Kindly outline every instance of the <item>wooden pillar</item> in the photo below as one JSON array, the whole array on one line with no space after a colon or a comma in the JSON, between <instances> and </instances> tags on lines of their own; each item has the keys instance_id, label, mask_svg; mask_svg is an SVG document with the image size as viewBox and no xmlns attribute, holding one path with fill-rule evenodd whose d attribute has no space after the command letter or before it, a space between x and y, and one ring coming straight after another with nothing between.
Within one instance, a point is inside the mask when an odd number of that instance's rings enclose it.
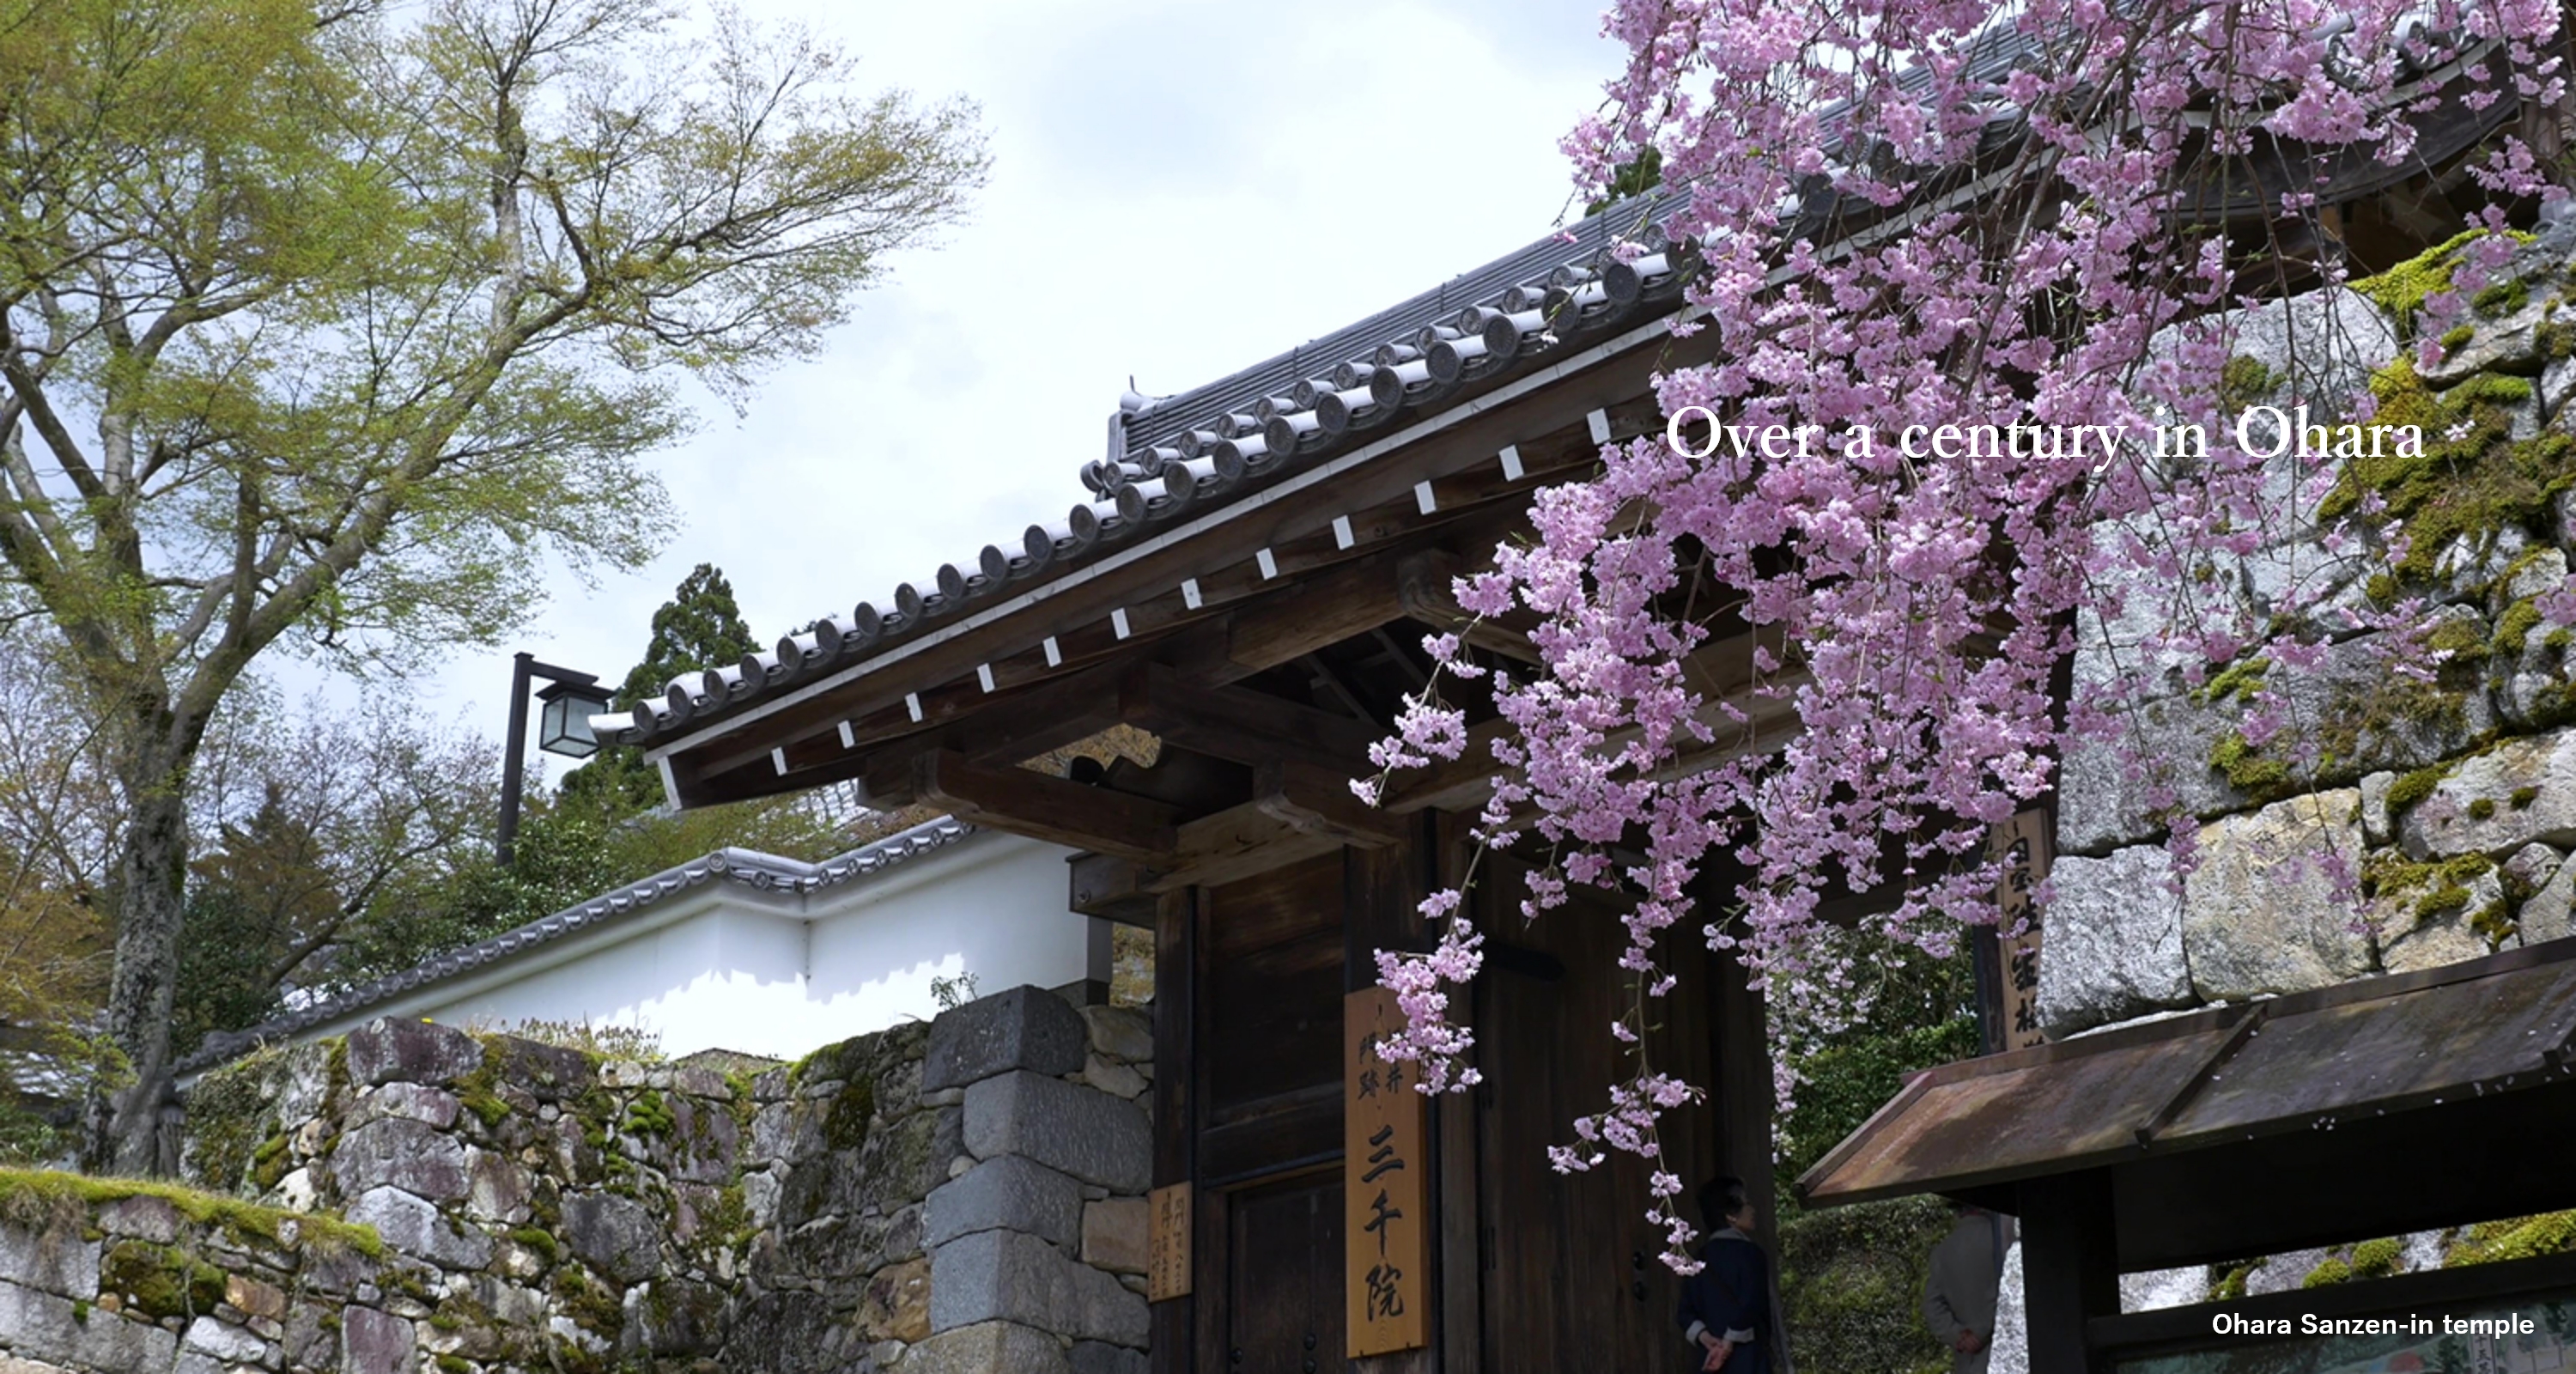
<instances>
[{"instance_id":1,"label":"wooden pillar","mask_svg":"<svg viewBox=\"0 0 2576 1374\"><path fill-rule=\"evenodd\" d=\"M1199 1069L1196 1050L1197 1002L1196 995L1197 915L1194 889L1162 895L1155 907L1156 952L1154 1009L1155 1079L1152 1088L1155 1186L1192 1186L1195 1176L1196 1117L1194 1085ZM1154 1374L1185 1374L1194 1367L1196 1295L1185 1295L1154 1302L1150 1309L1151 1369ZM1192 1260L1183 1268L1196 1269L1195 1253L1203 1248L1194 1239Z\"/></svg>"},{"instance_id":2,"label":"wooden pillar","mask_svg":"<svg viewBox=\"0 0 2576 1374\"><path fill-rule=\"evenodd\" d=\"M1438 1277L1440 1298L1439 1368L1449 1374L1479 1374L1482 1368L1482 1289L1485 1261L1479 1167L1480 1133L1476 1094L1472 1091L1446 1094L1437 1102L1432 1122L1439 1169ZM1426 884L1447 887L1464 881L1476 848L1462 819L1432 810L1425 812ZM1481 991L1481 984L1463 991L1471 1021Z\"/></svg>"},{"instance_id":3,"label":"wooden pillar","mask_svg":"<svg viewBox=\"0 0 2576 1374\"><path fill-rule=\"evenodd\" d=\"M1741 1179L1758 1212L1755 1238L1773 1255L1778 1255L1777 1202L1772 1156L1775 1095L1763 995L1750 986L1749 973L1732 951L1712 954L1715 991L1712 1023L1715 1063L1713 1091L1719 1171ZM1698 1180L1686 1184L1695 1191Z\"/></svg>"},{"instance_id":4,"label":"wooden pillar","mask_svg":"<svg viewBox=\"0 0 2576 1374\"><path fill-rule=\"evenodd\" d=\"M2109 1367L2088 1349L2085 1324L2093 1317L2118 1315L2120 1308L2113 1207L2107 1174L2093 1171L2024 1181L2020 1186L2020 1228L2031 1368L2034 1374L2100 1374Z\"/></svg>"}]
</instances>

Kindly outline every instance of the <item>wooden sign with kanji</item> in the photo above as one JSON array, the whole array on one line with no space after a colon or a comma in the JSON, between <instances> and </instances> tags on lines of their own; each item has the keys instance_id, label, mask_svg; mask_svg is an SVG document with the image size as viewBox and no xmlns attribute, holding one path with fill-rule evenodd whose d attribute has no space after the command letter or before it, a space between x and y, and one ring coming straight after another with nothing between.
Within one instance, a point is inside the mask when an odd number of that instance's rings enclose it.
<instances>
[{"instance_id":1,"label":"wooden sign with kanji","mask_svg":"<svg viewBox=\"0 0 2576 1374\"><path fill-rule=\"evenodd\" d=\"M2000 992L2001 1048L2007 1051L2043 1043L2037 1009L2042 924L2034 895L2049 873L2050 837L2045 811L2035 809L2019 813L1996 828L1989 850L2001 864L1998 880L1999 921L1996 929L1994 987ZM2028 928L2016 936L2014 930L2026 922Z\"/></svg>"},{"instance_id":2,"label":"wooden sign with kanji","mask_svg":"<svg viewBox=\"0 0 2576 1374\"><path fill-rule=\"evenodd\" d=\"M1148 1299L1151 1303L1188 1295L1192 1292L1192 1252L1191 1239L1193 1191L1191 1183L1183 1182L1155 1188L1148 1195L1149 1220Z\"/></svg>"},{"instance_id":3,"label":"wooden sign with kanji","mask_svg":"<svg viewBox=\"0 0 2576 1374\"><path fill-rule=\"evenodd\" d=\"M1428 1163L1424 1151L1426 1098L1416 1090L1413 1063L1386 1061L1375 1052L1378 1042L1404 1024L1394 993L1373 986L1345 997L1345 1198L1347 1353L1351 1359L1423 1347L1428 1337Z\"/></svg>"}]
</instances>

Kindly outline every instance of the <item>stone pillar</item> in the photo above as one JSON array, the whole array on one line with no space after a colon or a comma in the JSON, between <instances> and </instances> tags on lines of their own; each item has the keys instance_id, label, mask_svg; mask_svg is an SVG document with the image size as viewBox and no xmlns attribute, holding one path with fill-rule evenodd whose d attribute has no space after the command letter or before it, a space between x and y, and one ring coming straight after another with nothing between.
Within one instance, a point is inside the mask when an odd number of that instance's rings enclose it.
<instances>
[{"instance_id":1,"label":"stone pillar","mask_svg":"<svg viewBox=\"0 0 2576 1374\"><path fill-rule=\"evenodd\" d=\"M923 1238L930 1254L929 1338L906 1352L905 1374L1144 1374L1149 1325L1144 1286L1147 1189L1151 1170L1151 1130L1143 1100L1152 1074L1150 1029L1142 1015L1119 1007L1082 1007L1034 987L1022 986L944 1013L932 1026L922 1080L924 1094L959 1093L964 1112L963 1151L925 1205Z\"/></svg>"}]
</instances>

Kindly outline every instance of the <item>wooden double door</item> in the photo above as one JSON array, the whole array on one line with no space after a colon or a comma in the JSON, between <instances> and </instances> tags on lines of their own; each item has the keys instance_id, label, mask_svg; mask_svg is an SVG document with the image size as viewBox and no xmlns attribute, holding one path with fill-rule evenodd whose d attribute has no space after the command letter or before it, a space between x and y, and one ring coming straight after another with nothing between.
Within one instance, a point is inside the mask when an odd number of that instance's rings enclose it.
<instances>
[{"instance_id":1,"label":"wooden double door","mask_svg":"<svg viewBox=\"0 0 2576 1374\"><path fill-rule=\"evenodd\" d=\"M1188 990L1191 1051L1177 1118L1160 1121L1169 1176L1184 1168L1196 1186L1191 1316L1157 1327L1157 1374L1310 1374L1347 1368L1555 1373L1568 1369L1691 1370L1698 1366L1673 1320L1679 1282L1657 1259L1661 1239L1644 1223L1644 1167L1624 1156L1586 1174L1557 1175L1546 1147L1571 1141L1570 1121L1604 1106L1611 1083L1629 1071L1608 1031L1627 994L1614 963L1621 927L1607 909L1566 911L1524 926L1510 869L1486 859L1490 890L1478 899L1495 952L1472 995L1486 1085L1432 1110L1432 1347L1354 1365L1345 1358L1345 1221L1341 1145L1341 999L1375 980L1374 950L1411 940L1412 911L1431 870L1415 851L1344 851L1190 896L1186 941L1164 940L1165 958L1187 951ZM1678 965L1682 985L1659 1003L1648 1043L1659 1065L1703 1083L1712 1081L1711 963L1694 943ZM1717 1168L1716 1127L1707 1109L1684 1109L1666 1120L1669 1161L1693 1188Z\"/></svg>"}]
</instances>

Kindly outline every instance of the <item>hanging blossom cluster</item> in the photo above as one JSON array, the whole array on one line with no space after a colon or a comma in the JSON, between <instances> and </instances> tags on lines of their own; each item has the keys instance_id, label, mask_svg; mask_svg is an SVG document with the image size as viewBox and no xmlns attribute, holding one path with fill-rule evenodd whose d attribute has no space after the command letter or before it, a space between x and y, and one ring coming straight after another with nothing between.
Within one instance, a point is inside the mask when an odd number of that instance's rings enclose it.
<instances>
[{"instance_id":1,"label":"hanging blossom cluster","mask_svg":"<svg viewBox=\"0 0 2576 1374\"><path fill-rule=\"evenodd\" d=\"M1632 1072L1554 1161L1580 1170L1619 1150L1645 1157L1670 1265L1695 1269L1656 1121L1700 1095L1646 1053L1677 936L1735 950L1771 993L1774 1021L1792 1038L1830 1028L1853 994L1819 895L1900 885L1902 901L1871 920L1881 933L1938 954L1997 911L1988 835L2047 789L2063 741L2119 734L2140 684L2169 669L2191 683L2250 650L2297 669L2356 627L2416 633L2424 606L2321 599L2352 570L2301 566L2249 597L2233 571L2309 518L2334 475L2328 461L2242 452L2224 396L2243 306L2300 264L2331 282L2315 192L2277 169L2415 157L2417 124L2447 101L2558 103L2557 6L2544 0L2018 0L1617 0L1604 25L1632 54L1604 109L1566 141L1590 186L1652 147L1681 205L1666 228L1695 255L1696 281L1657 398L1686 427L1603 449L1598 475L1537 496L1534 538L1457 588L1474 614L1537 613L1540 668L1516 675L1471 662L1454 635L1427 641L1442 670L1376 755L1389 771L1459 756L1471 736L1457 697L1481 677L1507 726L1491 748L1502 768L1479 837L1527 858L1530 919L1586 884L1622 894L1631 1003L1610 1031L1630 1049ZM1455 891L1431 899L1436 948L1378 956L1410 1024L1386 1052L1421 1061L1426 1091L1475 1082L1470 1030L1451 1015L1450 990L1477 974L1482 937ZM1907 454L1905 430L1955 424L2040 426L2001 453ZM2385 569L2404 546L2365 499L2352 526L2316 536L2327 557ZM2551 194L2528 150L2509 138L2476 156L2475 174L2496 200ZM2077 693L2063 719L2051 684L2082 634L2138 668ZM1817 439L1786 459L1732 444L1701 424L1812 427ZM2286 705L2253 693L2248 742L2297 734ZM2165 457L2150 436L2182 421L2206 425L2207 457ZM2347 379L2338 392L2292 398L2364 422L2372 405ZM2124 440L2107 452L2042 441L2073 426L2109 427ZM2462 289L2511 250L2500 233L2474 251ZM2438 333L2449 297L2426 305Z\"/></svg>"}]
</instances>

